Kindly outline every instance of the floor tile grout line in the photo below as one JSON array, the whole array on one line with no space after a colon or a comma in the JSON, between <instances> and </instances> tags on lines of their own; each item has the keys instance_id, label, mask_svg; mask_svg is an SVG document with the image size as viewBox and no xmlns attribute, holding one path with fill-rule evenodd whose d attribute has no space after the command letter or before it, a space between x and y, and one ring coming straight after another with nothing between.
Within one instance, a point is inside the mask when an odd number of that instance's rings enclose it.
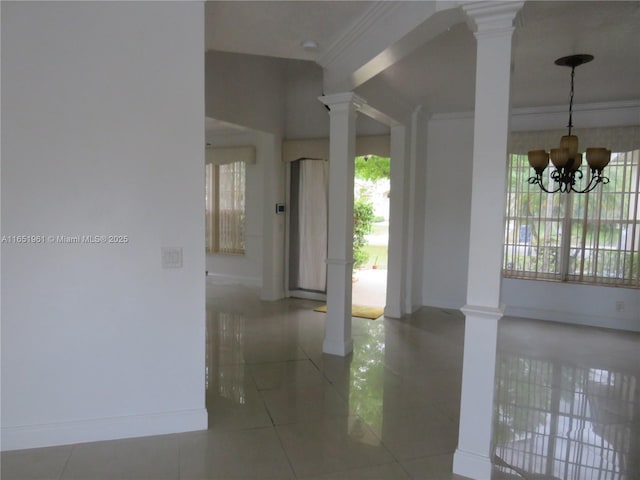
<instances>
[{"instance_id":1,"label":"floor tile grout line","mask_svg":"<svg viewBox=\"0 0 640 480\"><path fill-rule=\"evenodd\" d=\"M72 445L69 453L58 478L58 480L62 480L66 471L72 455L76 449L76 445Z\"/></svg>"},{"instance_id":2,"label":"floor tile grout line","mask_svg":"<svg viewBox=\"0 0 640 480\"><path fill-rule=\"evenodd\" d=\"M296 479L300 478L293 465L292 459L291 458L286 448L276 425L273 426L274 433L275 433L281 448L286 458L292 473L293 473L293 478Z\"/></svg>"}]
</instances>

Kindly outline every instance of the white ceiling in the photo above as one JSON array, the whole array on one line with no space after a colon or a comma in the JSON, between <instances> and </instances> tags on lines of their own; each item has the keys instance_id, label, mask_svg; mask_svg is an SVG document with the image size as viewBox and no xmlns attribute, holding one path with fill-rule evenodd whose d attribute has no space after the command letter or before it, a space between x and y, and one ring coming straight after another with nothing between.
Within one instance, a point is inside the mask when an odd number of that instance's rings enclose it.
<instances>
[{"instance_id":1,"label":"white ceiling","mask_svg":"<svg viewBox=\"0 0 640 480\"><path fill-rule=\"evenodd\" d=\"M515 107L568 104L570 69L553 65L556 58L577 53L588 53L595 57L594 61L577 68L575 82L575 103L585 103L640 99L640 1L526 1L517 21L513 39L513 67L512 100ZM348 1L293 1L223 2L211 1L206 4L206 44L208 49L307 60L316 58L317 53L304 50L301 45L302 40L311 39L318 41L320 52L338 38L371 7L372 2ZM364 84L357 90L370 95L379 92L393 93L414 105L421 105L430 112L467 111L473 109L475 76L475 39L466 23L460 23L417 49Z\"/></svg>"},{"instance_id":2,"label":"white ceiling","mask_svg":"<svg viewBox=\"0 0 640 480\"><path fill-rule=\"evenodd\" d=\"M206 116L205 121L205 131L212 134L221 135L237 135L246 133L250 131L250 129L234 124L215 119Z\"/></svg>"},{"instance_id":3,"label":"white ceiling","mask_svg":"<svg viewBox=\"0 0 640 480\"><path fill-rule=\"evenodd\" d=\"M304 50L301 44L304 40L315 40L319 49L325 48L344 30L370 7L373 2L365 1L208 1L205 5L206 31L206 50L213 50L307 60L314 60L318 52Z\"/></svg>"}]
</instances>

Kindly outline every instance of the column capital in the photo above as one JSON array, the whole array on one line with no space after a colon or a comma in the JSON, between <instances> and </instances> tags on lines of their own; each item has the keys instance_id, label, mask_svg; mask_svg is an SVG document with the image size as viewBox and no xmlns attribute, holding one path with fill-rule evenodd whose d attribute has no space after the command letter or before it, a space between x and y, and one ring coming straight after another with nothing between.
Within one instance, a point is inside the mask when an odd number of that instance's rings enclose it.
<instances>
[{"instance_id":1,"label":"column capital","mask_svg":"<svg viewBox=\"0 0 640 480\"><path fill-rule=\"evenodd\" d=\"M422 120L427 120L427 121L431 118L432 114L431 112L422 105L418 105L413 110L411 115L413 119Z\"/></svg>"},{"instance_id":2,"label":"column capital","mask_svg":"<svg viewBox=\"0 0 640 480\"><path fill-rule=\"evenodd\" d=\"M361 110L367 103L366 100L353 92L342 92L344 93L339 93L322 96L318 98L323 104L331 108L340 106L353 108L357 111Z\"/></svg>"},{"instance_id":3,"label":"column capital","mask_svg":"<svg viewBox=\"0 0 640 480\"><path fill-rule=\"evenodd\" d=\"M460 7L466 15L469 26L476 36L508 34L514 30L514 19L523 6L525 1L482 1L466 3Z\"/></svg>"}]
</instances>

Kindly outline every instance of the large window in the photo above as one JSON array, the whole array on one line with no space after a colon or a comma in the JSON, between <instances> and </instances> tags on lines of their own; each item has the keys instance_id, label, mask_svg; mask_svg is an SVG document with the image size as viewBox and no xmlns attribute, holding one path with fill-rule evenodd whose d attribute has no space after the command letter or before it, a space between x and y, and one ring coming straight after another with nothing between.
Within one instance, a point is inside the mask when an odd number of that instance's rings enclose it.
<instances>
[{"instance_id":1,"label":"large window","mask_svg":"<svg viewBox=\"0 0 640 480\"><path fill-rule=\"evenodd\" d=\"M245 161L217 165L206 164L205 210L206 218L206 247L208 253L245 254Z\"/></svg>"},{"instance_id":2,"label":"large window","mask_svg":"<svg viewBox=\"0 0 640 480\"><path fill-rule=\"evenodd\" d=\"M504 277L542 279L622 286L640 288L640 209L639 200L640 180L639 171L640 149L627 152L614 153L604 174L610 178L610 184L600 186L589 194L548 194L540 190L538 186L528 184L527 179L531 174L526 155L511 155L509 159L507 185L505 241L503 271Z\"/></svg>"}]
</instances>

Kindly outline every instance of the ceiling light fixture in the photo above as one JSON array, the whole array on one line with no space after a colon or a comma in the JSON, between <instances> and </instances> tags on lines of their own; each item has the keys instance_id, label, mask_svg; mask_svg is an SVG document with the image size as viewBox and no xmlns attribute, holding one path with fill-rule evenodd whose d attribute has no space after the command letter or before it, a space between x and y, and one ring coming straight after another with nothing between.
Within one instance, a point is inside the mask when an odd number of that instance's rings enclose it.
<instances>
[{"instance_id":1,"label":"ceiling light fixture","mask_svg":"<svg viewBox=\"0 0 640 480\"><path fill-rule=\"evenodd\" d=\"M304 50L310 51L314 51L318 49L318 44L315 40L309 39L308 39L301 42L301 46L302 46Z\"/></svg>"},{"instance_id":2,"label":"ceiling light fixture","mask_svg":"<svg viewBox=\"0 0 640 480\"><path fill-rule=\"evenodd\" d=\"M607 184L610 180L602 174L604 169L610 161L611 151L602 147L586 149L586 160L590 170L590 180L584 189L575 188L576 180L583 179L583 174L580 169L582 162L582 154L578 152L578 137L570 133L573 127L572 120L572 115L574 92L574 83L575 67L592 61L594 56L586 54L579 54L560 58L555 61L555 65L571 67L571 82L568 129L568 135L562 136L559 148L551 149L549 153L544 150L534 150L528 152L528 161L537 174L529 178L528 183L532 185L537 184L544 191L548 193L567 193L571 192L584 193L591 191L600 183ZM555 183L554 189L549 190L544 186L542 175L549 163L549 158L555 167L550 176Z\"/></svg>"}]
</instances>

